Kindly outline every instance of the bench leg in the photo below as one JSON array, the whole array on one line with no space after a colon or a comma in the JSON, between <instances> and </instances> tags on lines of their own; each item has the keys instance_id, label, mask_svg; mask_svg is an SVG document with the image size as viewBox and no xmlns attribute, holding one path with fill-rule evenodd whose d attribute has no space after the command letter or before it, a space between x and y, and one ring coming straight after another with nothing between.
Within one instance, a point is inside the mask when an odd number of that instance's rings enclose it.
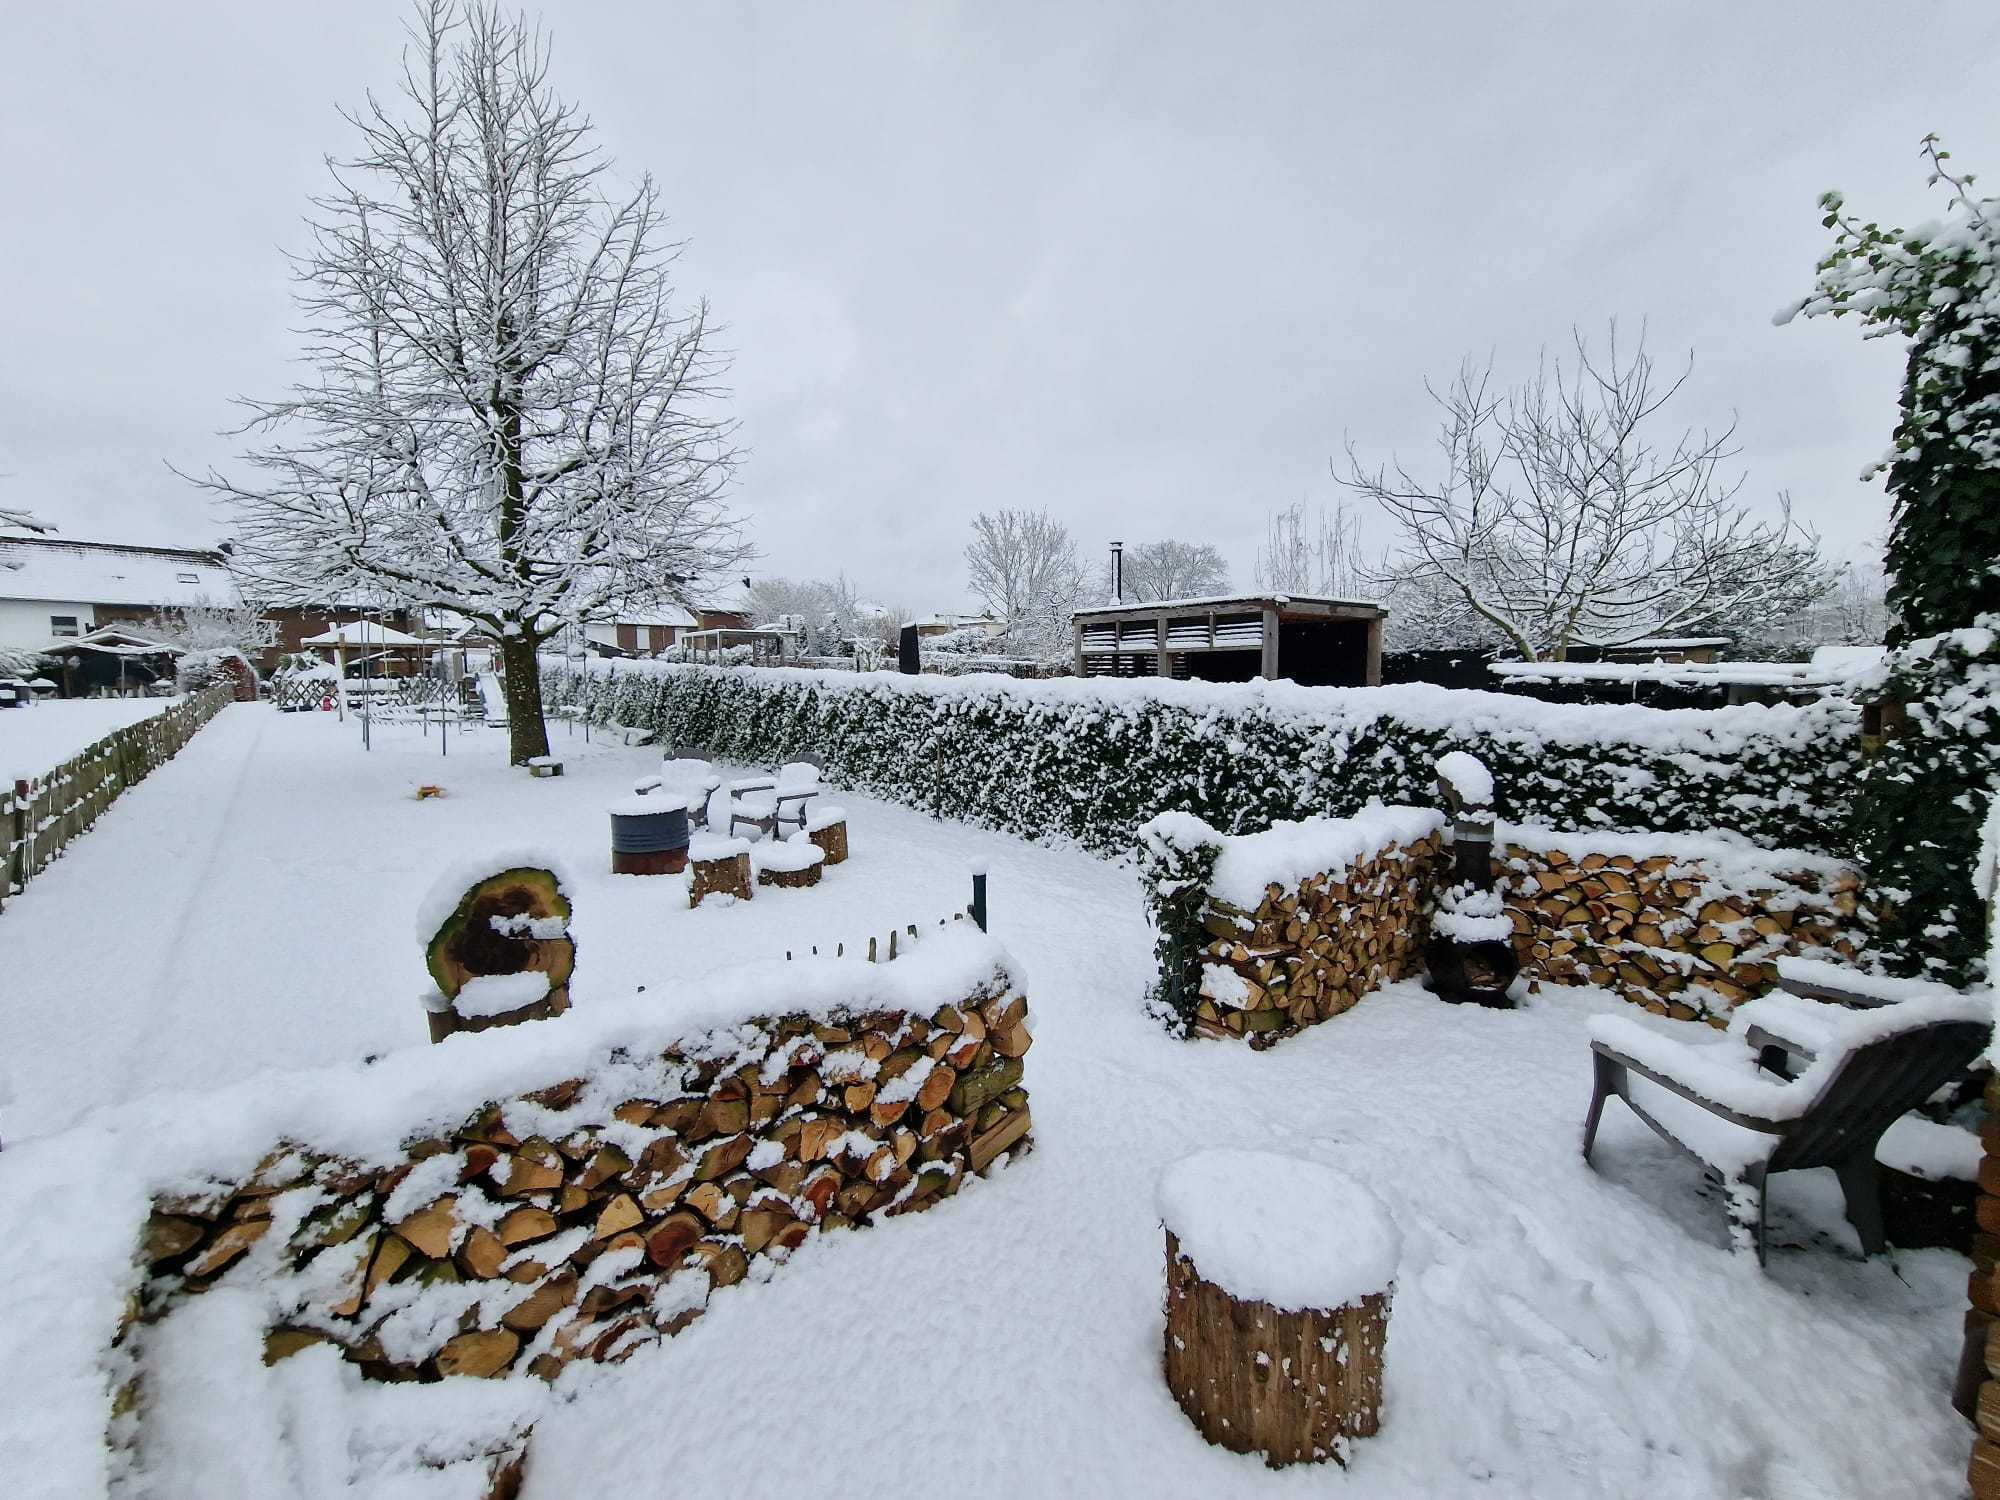
<instances>
[{"instance_id":1,"label":"bench leg","mask_svg":"<svg viewBox=\"0 0 2000 1500\"><path fill-rule=\"evenodd\" d=\"M1765 1168L1760 1164L1748 1167L1726 1181L1726 1187L1732 1248L1738 1252L1753 1248L1760 1268L1767 1263L1767 1200Z\"/></svg>"},{"instance_id":2,"label":"bench leg","mask_svg":"<svg viewBox=\"0 0 2000 1500\"><path fill-rule=\"evenodd\" d=\"M1854 1155L1835 1168L1845 1197L1847 1217L1857 1232L1864 1257L1882 1253L1887 1247L1879 1193L1879 1175L1871 1144L1867 1153Z\"/></svg>"},{"instance_id":3,"label":"bench leg","mask_svg":"<svg viewBox=\"0 0 2000 1500\"><path fill-rule=\"evenodd\" d=\"M1585 1162L1589 1164L1605 1101L1617 1088L1622 1066L1603 1054L1593 1052L1593 1094L1584 1124L1582 1138L1582 1154Z\"/></svg>"}]
</instances>

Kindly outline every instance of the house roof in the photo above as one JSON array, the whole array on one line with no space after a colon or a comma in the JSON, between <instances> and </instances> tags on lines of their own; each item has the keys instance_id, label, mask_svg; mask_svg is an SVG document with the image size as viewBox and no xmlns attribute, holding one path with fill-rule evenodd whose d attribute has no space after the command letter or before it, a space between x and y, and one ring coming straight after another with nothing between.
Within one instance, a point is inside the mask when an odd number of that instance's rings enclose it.
<instances>
[{"instance_id":1,"label":"house roof","mask_svg":"<svg viewBox=\"0 0 2000 1500\"><path fill-rule=\"evenodd\" d=\"M240 597L220 555L211 551L63 540L50 537L0 537L0 599L126 606L187 607L208 604L234 606Z\"/></svg>"},{"instance_id":2,"label":"house roof","mask_svg":"<svg viewBox=\"0 0 2000 1500\"><path fill-rule=\"evenodd\" d=\"M359 621L345 623L316 635L302 639L301 646L326 646L341 645L367 647L407 647L435 645L435 641L408 634L375 621Z\"/></svg>"},{"instance_id":3,"label":"house roof","mask_svg":"<svg viewBox=\"0 0 2000 1500\"><path fill-rule=\"evenodd\" d=\"M700 623L691 611L669 603L662 603L634 609L628 612L615 612L606 618L589 622L601 625L618 625L692 627Z\"/></svg>"}]
</instances>

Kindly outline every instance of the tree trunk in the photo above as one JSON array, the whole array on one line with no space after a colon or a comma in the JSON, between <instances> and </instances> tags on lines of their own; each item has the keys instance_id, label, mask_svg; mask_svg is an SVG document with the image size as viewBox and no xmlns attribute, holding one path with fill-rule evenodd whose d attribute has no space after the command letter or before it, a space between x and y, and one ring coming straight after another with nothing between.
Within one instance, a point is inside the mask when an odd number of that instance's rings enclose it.
<instances>
[{"instance_id":1,"label":"tree trunk","mask_svg":"<svg viewBox=\"0 0 2000 1500\"><path fill-rule=\"evenodd\" d=\"M509 635L502 639L500 650L509 720L510 762L519 765L534 757L548 755L549 747L541 699L537 645L529 637Z\"/></svg>"}]
</instances>

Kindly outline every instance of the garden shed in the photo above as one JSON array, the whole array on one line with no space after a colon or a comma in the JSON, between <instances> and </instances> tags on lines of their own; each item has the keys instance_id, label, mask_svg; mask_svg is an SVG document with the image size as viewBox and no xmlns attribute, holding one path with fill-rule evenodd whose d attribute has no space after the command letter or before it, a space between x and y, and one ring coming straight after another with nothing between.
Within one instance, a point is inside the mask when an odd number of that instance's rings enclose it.
<instances>
[{"instance_id":1,"label":"garden shed","mask_svg":"<svg viewBox=\"0 0 2000 1500\"><path fill-rule=\"evenodd\" d=\"M1274 593L1195 598L1114 605L1078 611L1073 616L1076 671L1083 676L1154 676L1203 681L1245 681L1259 677L1323 686L1375 686L1381 682L1381 641L1386 609L1372 602Z\"/></svg>"}]
</instances>

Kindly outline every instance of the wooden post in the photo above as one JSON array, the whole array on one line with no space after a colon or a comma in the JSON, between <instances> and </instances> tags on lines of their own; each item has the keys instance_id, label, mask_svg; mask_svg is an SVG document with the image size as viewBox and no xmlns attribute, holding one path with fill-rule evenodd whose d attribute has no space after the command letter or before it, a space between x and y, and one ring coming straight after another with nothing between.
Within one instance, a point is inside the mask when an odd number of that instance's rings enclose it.
<instances>
[{"instance_id":1,"label":"wooden post","mask_svg":"<svg viewBox=\"0 0 2000 1500\"><path fill-rule=\"evenodd\" d=\"M987 931L987 872L982 868L974 870L972 877L972 899L969 911L974 922L982 932Z\"/></svg>"},{"instance_id":2,"label":"wooden post","mask_svg":"<svg viewBox=\"0 0 2000 1500\"><path fill-rule=\"evenodd\" d=\"M1364 686L1381 686L1384 620L1379 616L1366 622L1366 655L1364 673Z\"/></svg>"},{"instance_id":3,"label":"wooden post","mask_svg":"<svg viewBox=\"0 0 2000 1500\"><path fill-rule=\"evenodd\" d=\"M1262 612L1262 634L1260 674L1268 681L1274 681L1279 678L1281 666L1280 655L1280 619L1275 606L1266 606Z\"/></svg>"}]
</instances>

